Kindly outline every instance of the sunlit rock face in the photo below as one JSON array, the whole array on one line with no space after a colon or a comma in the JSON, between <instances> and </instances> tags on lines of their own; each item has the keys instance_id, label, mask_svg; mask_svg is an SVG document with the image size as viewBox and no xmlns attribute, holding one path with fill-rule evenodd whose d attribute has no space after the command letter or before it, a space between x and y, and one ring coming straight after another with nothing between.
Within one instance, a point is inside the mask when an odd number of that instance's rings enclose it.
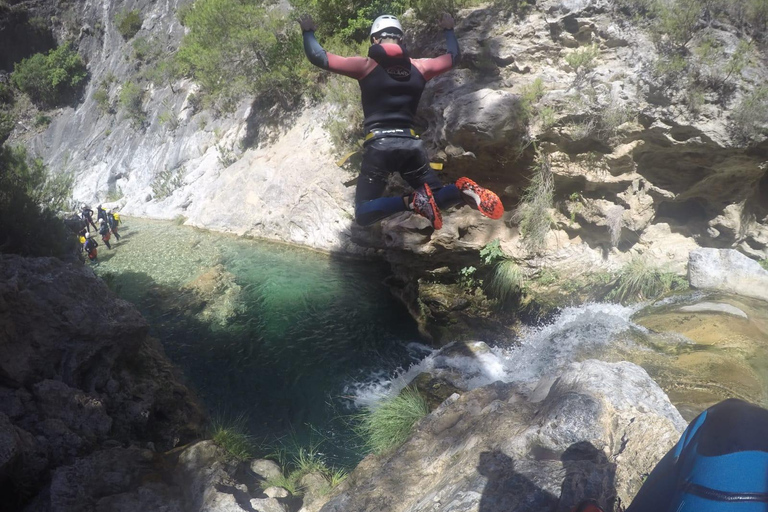
<instances>
[{"instance_id":1,"label":"sunlit rock face","mask_svg":"<svg viewBox=\"0 0 768 512\"><path fill-rule=\"evenodd\" d=\"M489 8L464 9L457 17L456 32L464 55L458 68L431 81L424 93L417 121L433 158L446 164L440 178L449 182L465 174L500 194L508 211L515 208L529 180L534 153L531 139L550 156L555 185L553 236L545 244L550 255L560 250L606 254L619 263L627 250L663 255L654 246L666 236L652 227L660 223L699 246L734 247L756 259L768 256L768 182L765 165L768 147L759 136L748 144L739 133L735 112L745 97L768 78L759 46L751 46L752 57L740 73L731 73L721 92L707 91L691 99L688 81L668 83L654 71L661 58L649 34L630 21L630 16L610 2L545 0L526 10L514 12ZM116 14L127 7L140 9L144 22L137 36L151 40L169 52L177 48L184 31L175 13L186 1L108 4L78 3L67 15L78 22L53 26L56 38L75 38L88 64L90 79L80 104L58 110L49 128L35 136L33 128L19 134L53 169L76 173L75 199L92 203L111 199L127 213L164 218L184 215L192 225L286 241L325 250L356 253L401 249L418 254L475 250L497 236L515 257L530 257L510 216L494 224L475 213L458 217L447 211L444 232L427 234L419 221L360 229L353 222L353 172L339 169L323 123L338 114L332 108L310 107L279 128L270 127L246 98L231 116L195 110L195 84L185 79L167 87L147 86L143 107L148 119L140 130L121 114L105 114L99 108L93 95L106 77L115 77L108 89L112 98L138 73L131 42L124 41L112 23ZM408 46L415 57L436 56L444 51L443 37L406 18L410 28ZM714 41L726 63L738 50L737 29L701 27L688 46L695 49L702 41ZM587 68L572 68L565 57L595 45L599 53ZM388 194L405 193L404 183L394 178ZM530 102L531 84L540 77L543 88Z\"/></svg>"},{"instance_id":2,"label":"sunlit rock face","mask_svg":"<svg viewBox=\"0 0 768 512\"><path fill-rule=\"evenodd\" d=\"M768 272L756 262L734 250L700 249L691 252L689 263L689 273L691 285L695 288L713 290L756 298L768 302Z\"/></svg>"},{"instance_id":3,"label":"sunlit rock face","mask_svg":"<svg viewBox=\"0 0 768 512\"><path fill-rule=\"evenodd\" d=\"M612 364L590 360L570 365L560 373L546 376L534 391L500 382L453 397L419 423L410 439L392 454L366 458L320 510L325 512L389 510L393 512L431 509L451 511L569 511L585 496L595 497L609 511L628 504L654 465L677 440L686 424L663 392L640 367L626 362Z\"/></svg>"}]
</instances>

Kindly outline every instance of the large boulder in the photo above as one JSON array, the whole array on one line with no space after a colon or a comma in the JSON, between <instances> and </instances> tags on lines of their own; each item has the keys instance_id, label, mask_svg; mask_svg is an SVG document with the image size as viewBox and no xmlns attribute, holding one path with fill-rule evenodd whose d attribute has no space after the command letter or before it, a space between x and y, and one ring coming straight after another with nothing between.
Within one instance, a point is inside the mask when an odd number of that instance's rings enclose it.
<instances>
[{"instance_id":1,"label":"large boulder","mask_svg":"<svg viewBox=\"0 0 768 512\"><path fill-rule=\"evenodd\" d=\"M689 275L690 285L695 288L716 290L768 301L768 272L755 261L735 250L721 249L699 249L690 252L689 259Z\"/></svg>"},{"instance_id":2,"label":"large boulder","mask_svg":"<svg viewBox=\"0 0 768 512\"><path fill-rule=\"evenodd\" d=\"M568 366L556 380L545 379L532 394L518 385L499 382L452 398L418 424L412 438L390 455L366 458L320 510L326 512L386 510L392 512L425 510L502 512L555 510L567 512L583 498L597 498L606 510L618 510L629 503L653 467L676 442L686 423L662 391L641 367L626 362L608 363L590 360Z\"/></svg>"}]
</instances>

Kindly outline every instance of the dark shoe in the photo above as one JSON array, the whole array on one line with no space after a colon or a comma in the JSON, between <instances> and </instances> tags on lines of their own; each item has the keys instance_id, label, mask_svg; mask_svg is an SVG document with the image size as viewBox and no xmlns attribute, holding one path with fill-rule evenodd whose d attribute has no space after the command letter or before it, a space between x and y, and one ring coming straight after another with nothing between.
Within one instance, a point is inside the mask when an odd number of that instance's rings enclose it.
<instances>
[{"instance_id":1,"label":"dark shoe","mask_svg":"<svg viewBox=\"0 0 768 512\"><path fill-rule=\"evenodd\" d=\"M442 228L442 220L440 211L436 204L430 188L425 182L422 186L415 190L411 198L411 207L414 212L428 219L436 231Z\"/></svg>"},{"instance_id":2,"label":"dark shoe","mask_svg":"<svg viewBox=\"0 0 768 512\"><path fill-rule=\"evenodd\" d=\"M459 188L466 203L478 210L483 215L492 219L498 219L504 214L504 208L498 196L493 192L478 185L472 180L463 176L456 183L457 188Z\"/></svg>"}]
</instances>

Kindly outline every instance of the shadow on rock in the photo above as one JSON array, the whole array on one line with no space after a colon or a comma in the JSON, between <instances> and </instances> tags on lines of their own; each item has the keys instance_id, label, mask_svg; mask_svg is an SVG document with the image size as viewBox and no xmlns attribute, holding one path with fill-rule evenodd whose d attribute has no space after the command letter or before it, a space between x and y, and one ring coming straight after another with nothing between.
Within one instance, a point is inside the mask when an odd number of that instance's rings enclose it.
<instances>
[{"instance_id":1,"label":"shadow on rock","mask_svg":"<svg viewBox=\"0 0 768 512\"><path fill-rule=\"evenodd\" d=\"M478 468L478 472L488 479L479 504L478 512L568 512L585 499L595 499L607 511L614 511L617 504L615 485L616 464L609 462L605 454L585 440L571 445L559 458L563 468L553 473L551 465L556 464L556 456L549 460L544 456L538 461L517 461L499 451L481 453ZM552 478L559 472L564 473L559 497L544 488L550 486Z\"/></svg>"}]
</instances>

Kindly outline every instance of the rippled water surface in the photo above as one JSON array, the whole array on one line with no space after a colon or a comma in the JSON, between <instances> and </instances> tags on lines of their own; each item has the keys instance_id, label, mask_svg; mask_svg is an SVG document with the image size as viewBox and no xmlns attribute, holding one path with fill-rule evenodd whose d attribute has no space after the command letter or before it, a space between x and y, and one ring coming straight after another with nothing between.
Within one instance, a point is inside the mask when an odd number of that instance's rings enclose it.
<instances>
[{"instance_id":1,"label":"rippled water surface","mask_svg":"<svg viewBox=\"0 0 768 512\"><path fill-rule=\"evenodd\" d=\"M212 414L231 418L246 414L250 431L259 440L270 441L278 437L292 436L299 445L324 440L320 448L341 463L354 461L360 456L348 426L340 417L349 414L349 400L343 398L350 384L367 378L372 373L391 374L415 361L411 342L419 341L415 323L382 283L386 271L380 264L355 262L295 248L187 228L166 222L127 218L121 239L111 251L101 246L97 271L122 297L136 304L151 324L153 334L160 338L170 358L179 365Z\"/></svg>"}]
</instances>

